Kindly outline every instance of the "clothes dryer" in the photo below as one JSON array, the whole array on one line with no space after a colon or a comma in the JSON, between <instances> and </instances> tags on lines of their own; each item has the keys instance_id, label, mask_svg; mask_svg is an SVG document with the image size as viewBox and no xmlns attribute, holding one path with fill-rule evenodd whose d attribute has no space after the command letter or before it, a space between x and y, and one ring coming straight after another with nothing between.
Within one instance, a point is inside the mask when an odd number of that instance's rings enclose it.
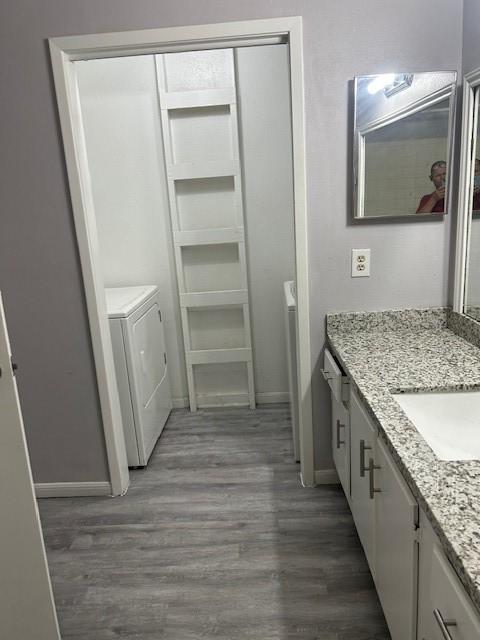
<instances>
[{"instance_id":1,"label":"clothes dryer","mask_svg":"<svg viewBox=\"0 0 480 640\"><path fill-rule=\"evenodd\" d=\"M105 289L116 374L127 453L128 465L132 467L145 466L170 414L172 404L162 318L157 286L142 286L110 288Z\"/></svg>"}]
</instances>

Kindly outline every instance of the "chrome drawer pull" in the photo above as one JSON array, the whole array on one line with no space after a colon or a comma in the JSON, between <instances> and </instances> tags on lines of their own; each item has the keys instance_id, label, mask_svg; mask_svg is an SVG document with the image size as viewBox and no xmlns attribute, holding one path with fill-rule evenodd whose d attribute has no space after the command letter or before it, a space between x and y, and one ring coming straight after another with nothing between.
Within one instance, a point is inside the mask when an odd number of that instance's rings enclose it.
<instances>
[{"instance_id":1,"label":"chrome drawer pull","mask_svg":"<svg viewBox=\"0 0 480 640\"><path fill-rule=\"evenodd\" d=\"M433 613L442 633L444 639L447 640L453 640L453 639L447 627L452 626L457 626L456 620L451 620L449 619L445 620L442 615L439 609L434 609Z\"/></svg>"},{"instance_id":2,"label":"chrome drawer pull","mask_svg":"<svg viewBox=\"0 0 480 640\"><path fill-rule=\"evenodd\" d=\"M365 464L365 451L367 450L371 450L372 447L365 444L365 440L361 439L363 440L360 440L360 477L364 477L365 476L365 472L369 470L369 469Z\"/></svg>"},{"instance_id":3,"label":"chrome drawer pull","mask_svg":"<svg viewBox=\"0 0 480 640\"><path fill-rule=\"evenodd\" d=\"M328 372L327 372L323 369L319 370L321 371L323 378L327 381L333 379L333 376L328 374L330 373Z\"/></svg>"},{"instance_id":4,"label":"chrome drawer pull","mask_svg":"<svg viewBox=\"0 0 480 640\"><path fill-rule=\"evenodd\" d=\"M338 450L342 444L345 444L345 440L341 440L340 437L340 428L345 428L345 424L341 424L339 419L337 419L336 422L336 446Z\"/></svg>"},{"instance_id":5,"label":"chrome drawer pull","mask_svg":"<svg viewBox=\"0 0 480 640\"><path fill-rule=\"evenodd\" d=\"M374 494L381 492L381 489L375 488L374 483L374 470L382 468L378 465L375 465L373 458L369 458L369 468L368 466L369 473L369 495L370 499L374 499Z\"/></svg>"}]
</instances>

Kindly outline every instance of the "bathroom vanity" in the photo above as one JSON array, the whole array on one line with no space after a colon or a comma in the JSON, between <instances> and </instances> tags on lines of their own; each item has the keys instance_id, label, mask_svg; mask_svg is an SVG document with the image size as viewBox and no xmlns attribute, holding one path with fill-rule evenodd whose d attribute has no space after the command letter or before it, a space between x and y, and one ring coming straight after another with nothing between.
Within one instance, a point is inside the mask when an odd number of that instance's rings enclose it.
<instances>
[{"instance_id":1,"label":"bathroom vanity","mask_svg":"<svg viewBox=\"0 0 480 640\"><path fill-rule=\"evenodd\" d=\"M452 448L440 460L397 400L411 393L434 392L457 393L480 388L480 349L465 338L475 339L476 330L465 316L442 309L391 312L331 314L327 317L328 347L325 352L323 371L331 390L332 406L332 442L334 462L357 528L393 640L474 640L480 638L480 459L465 460L464 450Z\"/></svg>"}]
</instances>

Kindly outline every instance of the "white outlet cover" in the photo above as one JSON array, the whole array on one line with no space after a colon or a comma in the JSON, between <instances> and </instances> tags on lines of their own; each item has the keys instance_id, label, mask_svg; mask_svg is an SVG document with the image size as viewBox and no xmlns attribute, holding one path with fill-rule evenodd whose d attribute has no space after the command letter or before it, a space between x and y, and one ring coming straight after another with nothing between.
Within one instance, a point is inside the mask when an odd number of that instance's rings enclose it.
<instances>
[{"instance_id":1,"label":"white outlet cover","mask_svg":"<svg viewBox=\"0 0 480 640\"><path fill-rule=\"evenodd\" d=\"M369 277L370 275L371 249L352 249L351 264L351 277Z\"/></svg>"}]
</instances>

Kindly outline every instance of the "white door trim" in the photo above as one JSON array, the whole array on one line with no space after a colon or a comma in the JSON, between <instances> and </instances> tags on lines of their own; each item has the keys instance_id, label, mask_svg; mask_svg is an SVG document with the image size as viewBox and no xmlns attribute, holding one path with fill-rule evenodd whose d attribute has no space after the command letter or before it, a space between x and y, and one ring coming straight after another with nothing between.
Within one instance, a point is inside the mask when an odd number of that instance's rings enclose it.
<instances>
[{"instance_id":1,"label":"white door trim","mask_svg":"<svg viewBox=\"0 0 480 640\"><path fill-rule=\"evenodd\" d=\"M471 144L476 118L474 113L475 97L475 89L480 86L480 68L464 76L463 91L462 120L459 185L456 243L454 291L453 310L459 313L464 313L465 292L466 288L468 255L471 220L472 185L472 175L474 168L472 157L475 151Z\"/></svg>"},{"instance_id":2,"label":"white door trim","mask_svg":"<svg viewBox=\"0 0 480 640\"><path fill-rule=\"evenodd\" d=\"M157 29L53 38L49 41L75 225L81 262L101 406L112 491L113 495L124 493L128 486L128 470L123 439L121 418L100 268L100 258L89 172L84 139L74 61L148 53L269 44L288 41L290 58L294 190L297 299L297 354L299 397L299 420L302 481L307 486L315 485L312 410L309 299L308 237L306 199L305 136L302 17L281 18Z\"/></svg>"}]
</instances>

